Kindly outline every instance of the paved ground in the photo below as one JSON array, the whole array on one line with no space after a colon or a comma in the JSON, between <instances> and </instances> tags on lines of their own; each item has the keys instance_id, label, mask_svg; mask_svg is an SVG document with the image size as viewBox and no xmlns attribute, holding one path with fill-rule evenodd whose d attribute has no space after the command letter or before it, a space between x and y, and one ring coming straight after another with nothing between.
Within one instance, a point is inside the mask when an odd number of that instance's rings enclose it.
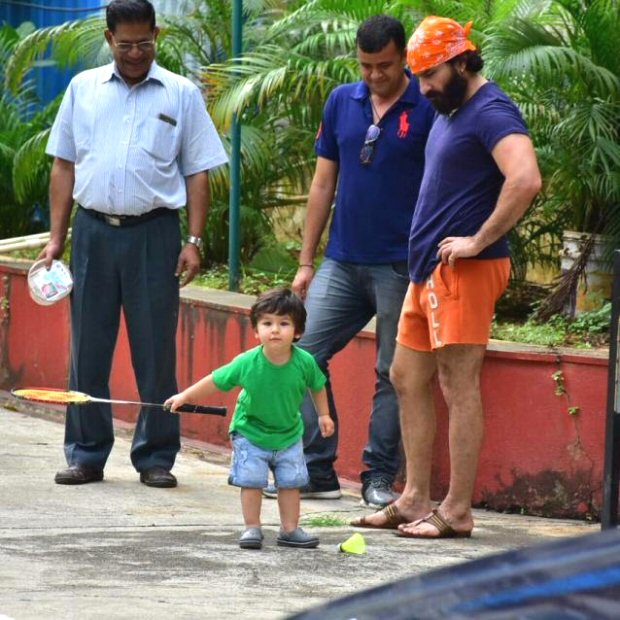
<instances>
[{"instance_id":1,"label":"paved ground","mask_svg":"<svg viewBox=\"0 0 620 620\"><path fill-rule=\"evenodd\" d=\"M363 513L356 490L349 490L341 500L302 502L305 526L320 534L321 546L315 550L289 550L274 545L278 526L276 502L266 499L263 506L266 545L262 551L241 551L236 542L242 525L237 491L227 485L227 456L196 444L184 446L174 471L180 482L177 489L152 489L140 484L128 458L130 441L127 427L119 425L115 447L105 473L105 481L80 487L54 485L53 473L63 466L61 412L13 402L5 393L0 395L0 426L2 434L0 456L0 620L120 618L181 619L240 617L256 620L282 618L321 602L409 575L556 538L598 532L599 526L580 522L532 518L477 511L475 535L472 539L434 542L403 540L386 531L362 531L368 546L366 555L345 555L337 547L355 531L346 525L325 525L325 521L344 520Z\"/></svg>"}]
</instances>

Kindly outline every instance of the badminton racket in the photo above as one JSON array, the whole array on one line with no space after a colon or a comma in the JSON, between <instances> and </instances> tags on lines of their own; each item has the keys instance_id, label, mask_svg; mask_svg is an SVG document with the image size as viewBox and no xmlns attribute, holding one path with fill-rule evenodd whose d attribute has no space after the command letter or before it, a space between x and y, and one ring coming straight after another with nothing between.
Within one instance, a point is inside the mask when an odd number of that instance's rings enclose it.
<instances>
[{"instance_id":1,"label":"badminton racket","mask_svg":"<svg viewBox=\"0 0 620 620\"><path fill-rule=\"evenodd\" d=\"M23 388L11 390L11 394L19 399L52 404L74 404L79 405L91 403L106 403L122 405L138 405L146 407L151 407L163 409L169 412L169 408L157 403L149 403L137 401L107 399L94 397L82 392L67 390L63 390L52 388ZM214 406L203 406L191 404L184 404L176 409L174 413L189 413L206 414L226 416L226 407Z\"/></svg>"}]
</instances>

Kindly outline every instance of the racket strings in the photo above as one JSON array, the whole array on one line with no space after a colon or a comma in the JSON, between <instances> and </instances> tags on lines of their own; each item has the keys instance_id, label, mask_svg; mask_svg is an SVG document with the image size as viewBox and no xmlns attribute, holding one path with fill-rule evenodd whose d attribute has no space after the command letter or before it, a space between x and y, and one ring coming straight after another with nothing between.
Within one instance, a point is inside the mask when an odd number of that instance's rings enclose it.
<instances>
[{"instance_id":1,"label":"racket strings","mask_svg":"<svg viewBox=\"0 0 620 620\"><path fill-rule=\"evenodd\" d=\"M89 396L80 392L72 391L68 390L52 389L25 388L11 391L13 395L19 398L35 401L59 404L64 404L86 402L90 400Z\"/></svg>"}]
</instances>

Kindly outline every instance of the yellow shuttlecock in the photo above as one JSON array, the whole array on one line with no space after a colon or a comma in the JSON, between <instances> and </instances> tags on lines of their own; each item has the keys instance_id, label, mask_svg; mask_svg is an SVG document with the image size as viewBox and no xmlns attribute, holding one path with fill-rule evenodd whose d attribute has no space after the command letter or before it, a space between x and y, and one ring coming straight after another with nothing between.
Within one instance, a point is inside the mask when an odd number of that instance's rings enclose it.
<instances>
[{"instance_id":1,"label":"yellow shuttlecock","mask_svg":"<svg viewBox=\"0 0 620 620\"><path fill-rule=\"evenodd\" d=\"M348 539L344 542L339 545L339 549L340 551L352 554L364 554L366 551L366 543L364 538L360 533L355 533Z\"/></svg>"}]
</instances>

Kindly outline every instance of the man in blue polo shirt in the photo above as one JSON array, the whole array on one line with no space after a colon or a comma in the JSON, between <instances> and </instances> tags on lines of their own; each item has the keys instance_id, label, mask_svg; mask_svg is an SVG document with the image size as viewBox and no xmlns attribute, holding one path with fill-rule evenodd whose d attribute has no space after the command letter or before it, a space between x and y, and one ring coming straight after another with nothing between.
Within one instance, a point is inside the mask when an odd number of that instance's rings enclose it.
<instances>
[{"instance_id":1,"label":"man in blue polo shirt","mask_svg":"<svg viewBox=\"0 0 620 620\"><path fill-rule=\"evenodd\" d=\"M329 362L376 314L376 385L370 417L369 436L363 455L366 470L361 473L363 502L374 507L382 507L395 500L392 484L400 466L400 432L398 402L388 376L394 352L398 318L408 284L407 259L408 233L423 171L425 146L434 115L432 108L419 91L418 81L404 68L406 60L404 28L397 19L378 14L366 20L358 29L356 43L362 81L337 87L328 97L316 142L317 164L309 195L300 264L292 288L306 300L308 315L307 330L298 344L312 354L327 375ZM311 484L301 492L304 498L340 498L340 487L333 466L337 453L338 430L336 409L328 381L330 412L336 424L336 434L324 439L320 434L313 405L308 398L302 408L306 427L304 444ZM314 261L317 247L330 215L332 216L325 258L315 276Z\"/></svg>"}]
</instances>

